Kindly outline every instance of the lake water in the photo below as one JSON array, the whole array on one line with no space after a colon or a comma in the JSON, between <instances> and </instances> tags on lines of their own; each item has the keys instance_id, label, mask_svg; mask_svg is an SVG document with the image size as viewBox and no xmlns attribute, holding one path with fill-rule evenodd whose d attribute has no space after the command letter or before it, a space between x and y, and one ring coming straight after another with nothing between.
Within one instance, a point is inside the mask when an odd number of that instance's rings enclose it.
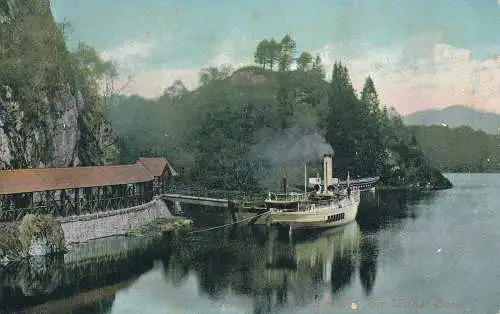
<instances>
[{"instance_id":1,"label":"lake water","mask_svg":"<svg viewBox=\"0 0 500 314\"><path fill-rule=\"evenodd\" d=\"M60 260L38 267L23 265L5 272L0 303L5 311L28 313L297 313L351 313L355 310L361 313L497 313L500 309L500 175L484 174L448 174L454 189L418 195L411 195L393 192L379 192L365 195L356 222L342 228L307 234L296 234L290 239L287 232L268 232L265 227L241 227L180 236L171 235L160 239L144 239L139 249L131 247L129 255L114 259L99 258L81 263ZM196 215L198 227L217 224L216 209L191 209L186 212Z\"/></svg>"}]
</instances>

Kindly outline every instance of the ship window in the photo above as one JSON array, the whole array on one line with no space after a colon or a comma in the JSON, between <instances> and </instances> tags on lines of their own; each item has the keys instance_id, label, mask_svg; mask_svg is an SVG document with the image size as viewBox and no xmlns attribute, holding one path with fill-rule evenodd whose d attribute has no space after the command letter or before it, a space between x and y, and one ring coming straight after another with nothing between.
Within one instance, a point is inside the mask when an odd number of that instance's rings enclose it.
<instances>
[{"instance_id":1,"label":"ship window","mask_svg":"<svg viewBox=\"0 0 500 314\"><path fill-rule=\"evenodd\" d=\"M329 216L328 215L327 222L332 222L341 220L345 219L345 213L340 213L338 214L333 215Z\"/></svg>"},{"instance_id":2,"label":"ship window","mask_svg":"<svg viewBox=\"0 0 500 314\"><path fill-rule=\"evenodd\" d=\"M345 213L338 213L340 214L336 214L328 216L326 221L329 222L331 222L343 220L345 219Z\"/></svg>"}]
</instances>

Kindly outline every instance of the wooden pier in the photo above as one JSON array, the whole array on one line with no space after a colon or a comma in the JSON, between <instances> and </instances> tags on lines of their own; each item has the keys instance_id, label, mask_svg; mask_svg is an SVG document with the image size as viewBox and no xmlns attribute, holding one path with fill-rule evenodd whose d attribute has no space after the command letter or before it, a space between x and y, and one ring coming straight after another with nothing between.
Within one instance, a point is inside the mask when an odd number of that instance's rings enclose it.
<instances>
[{"instance_id":1,"label":"wooden pier","mask_svg":"<svg viewBox=\"0 0 500 314\"><path fill-rule=\"evenodd\" d=\"M164 190L160 197L165 200L173 202L179 202L189 204L227 208L232 204L243 208L247 208L262 205L264 200L263 195L250 194L242 191L229 191L211 190L202 188L190 187L185 188L172 186Z\"/></svg>"},{"instance_id":2,"label":"wooden pier","mask_svg":"<svg viewBox=\"0 0 500 314\"><path fill-rule=\"evenodd\" d=\"M185 188L172 186L167 189L160 196L163 200L175 203L193 204L195 205L217 207L227 210L233 222L239 221L263 212L265 210L264 203L264 197L261 195L250 194L240 191L224 191L212 190L201 188ZM249 223L253 224L254 220Z\"/></svg>"},{"instance_id":3,"label":"wooden pier","mask_svg":"<svg viewBox=\"0 0 500 314\"><path fill-rule=\"evenodd\" d=\"M217 198L205 197L187 195L175 194L164 194L160 196L165 200L176 202L181 202L181 203L201 205L205 206L218 207L228 208L229 206L230 200Z\"/></svg>"}]
</instances>

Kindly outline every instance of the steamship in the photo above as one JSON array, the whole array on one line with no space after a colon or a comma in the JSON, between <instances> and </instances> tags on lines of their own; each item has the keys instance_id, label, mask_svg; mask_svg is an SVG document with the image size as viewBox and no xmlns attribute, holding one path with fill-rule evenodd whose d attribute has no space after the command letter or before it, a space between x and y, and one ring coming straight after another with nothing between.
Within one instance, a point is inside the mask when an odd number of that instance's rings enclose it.
<instances>
[{"instance_id":1,"label":"steamship","mask_svg":"<svg viewBox=\"0 0 500 314\"><path fill-rule=\"evenodd\" d=\"M269 192L265 201L266 207L269 212L269 220L270 224L288 227L290 232L294 229L304 229L333 227L343 225L354 221L356 217L360 201L360 188L350 185L350 176L348 171L347 178L347 185L344 187L337 184L333 184L332 169L333 164L332 159L332 155L325 153L323 163L323 171L324 175L323 186L316 185L314 191L310 192L307 191L307 168L304 169L304 193L286 192L281 194Z\"/></svg>"}]
</instances>

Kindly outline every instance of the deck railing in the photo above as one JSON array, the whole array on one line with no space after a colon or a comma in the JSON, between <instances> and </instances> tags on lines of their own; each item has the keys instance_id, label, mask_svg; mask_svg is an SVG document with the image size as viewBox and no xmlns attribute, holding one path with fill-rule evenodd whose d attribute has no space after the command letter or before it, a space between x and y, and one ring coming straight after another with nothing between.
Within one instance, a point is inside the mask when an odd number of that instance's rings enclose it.
<instances>
[{"instance_id":1,"label":"deck railing","mask_svg":"<svg viewBox=\"0 0 500 314\"><path fill-rule=\"evenodd\" d=\"M360 201L361 195L361 190L357 187L352 187L351 193L349 197L345 194L339 199L333 200L329 199L323 200L315 200L311 203L306 202L309 201L308 194L300 193L278 194L280 193L268 193L268 197L267 200L276 201L287 201L292 202L299 201L304 201L305 204L298 206L298 209L290 209L290 211L313 211L319 207L324 206L330 206L334 202L335 202L342 207L348 206L354 202Z\"/></svg>"},{"instance_id":2,"label":"deck railing","mask_svg":"<svg viewBox=\"0 0 500 314\"><path fill-rule=\"evenodd\" d=\"M308 194L302 193L293 193L295 192L285 194L283 193L276 193L270 192L269 191L267 200L274 201L288 201L292 202L299 201L306 201L308 198Z\"/></svg>"},{"instance_id":3,"label":"deck railing","mask_svg":"<svg viewBox=\"0 0 500 314\"><path fill-rule=\"evenodd\" d=\"M81 198L76 202L68 200L63 201L57 200L53 200L42 202L31 207L17 208L3 208L0 212L0 221L17 221L23 218L27 214L51 214L57 217L64 217L89 213L102 212L111 210L120 209L137 206L146 203L150 200L141 194L134 195L97 199L91 199L89 200Z\"/></svg>"}]
</instances>

